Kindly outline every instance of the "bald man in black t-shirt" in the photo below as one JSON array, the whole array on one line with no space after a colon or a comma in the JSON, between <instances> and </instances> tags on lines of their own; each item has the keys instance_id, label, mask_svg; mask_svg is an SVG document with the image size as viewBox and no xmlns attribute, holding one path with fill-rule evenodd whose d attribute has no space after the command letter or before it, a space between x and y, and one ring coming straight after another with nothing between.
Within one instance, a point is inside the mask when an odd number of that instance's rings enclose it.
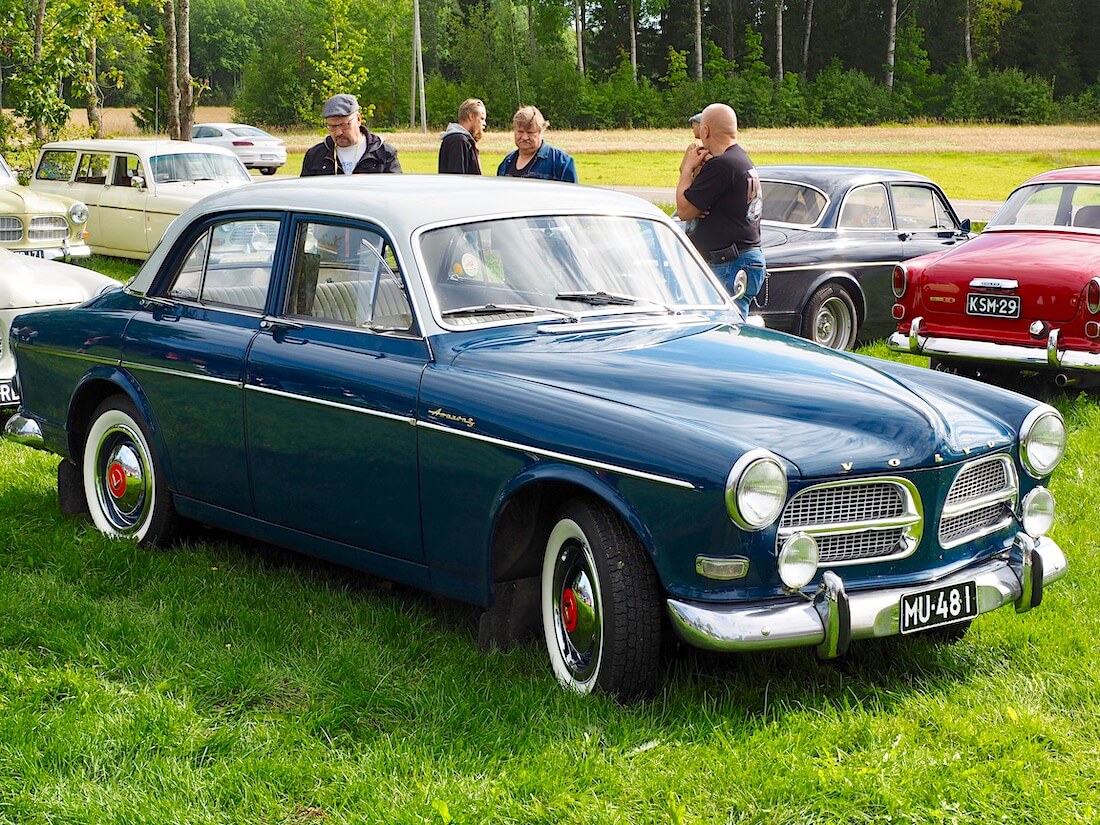
<instances>
[{"instance_id":1,"label":"bald man in black t-shirt","mask_svg":"<svg viewBox=\"0 0 1100 825\"><path fill-rule=\"evenodd\" d=\"M764 257L760 247L760 219L762 211L762 193L759 179L751 159L738 143L736 113L726 104L712 104L703 110L700 126L700 145L689 146L682 160L676 194L676 214L685 221L698 220L690 238L728 290L732 293L737 272L744 268L749 279L746 295L735 303L747 317L749 302L758 294L766 275Z\"/></svg>"}]
</instances>

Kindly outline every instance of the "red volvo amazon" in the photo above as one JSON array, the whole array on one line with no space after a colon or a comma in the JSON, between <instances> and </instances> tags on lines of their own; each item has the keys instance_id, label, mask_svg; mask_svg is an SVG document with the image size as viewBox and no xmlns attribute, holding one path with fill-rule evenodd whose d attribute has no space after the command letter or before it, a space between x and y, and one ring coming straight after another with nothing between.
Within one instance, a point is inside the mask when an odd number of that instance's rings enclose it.
<instances>
[{"instance_id":1,"label":"red volvo amazon","mask_svg":"<svg viewBox=\"0 0 1100 825\"><path fill-rule=\"evenodd\" d=\"M1100 385L1100 166L1060 169L1036 175L1014 191L980 236L957 248L912 259L894 267L892 288L896 299L892 312L899 326L888 342L892 349L930 356L932 367L982 377L999 372L1033 371L1053 376L1058 384Z\"/></svg>"}]
</instances>

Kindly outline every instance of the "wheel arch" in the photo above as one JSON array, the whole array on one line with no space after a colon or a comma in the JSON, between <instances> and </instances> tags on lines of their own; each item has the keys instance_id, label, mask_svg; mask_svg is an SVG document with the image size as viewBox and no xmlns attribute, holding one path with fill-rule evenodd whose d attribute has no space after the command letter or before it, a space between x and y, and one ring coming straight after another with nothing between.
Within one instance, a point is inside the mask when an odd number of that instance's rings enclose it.
<instances>
[{"instance_id":1,"label":"wheel arch","mask_svg":"<svg viewBox=\"0 0 1100 825\"><path fill-rule=\"evenodd\" d=\"M798 311L799 324L804 323L806 310L811 300L818 290L824 286L831 285L836 285L844 288L851 298L856 310L856 332L862 326L866 318L866 299L858 279L850 271L835 269L830 269L819 273L804 292Z\"/></svg>"},{"instance_id":2,"label":"wheel arch","mask_svg":"<svg viewBox=\"0 0 1100 825\"><path fill-rule=\"evenodd\" d=\"M78 383L70 400L67 416L68 449L70 457L78 464L90 425L93 412L108 398L119 394L129 399L140 413L149 429L162 466L166 472L166 478L172 477L168 467L168 456L151 408L145 395L127 372L117 367L102 367L89 372Z\"/></svg>"},{"instance_id":3,"label":"wheel arch","mask_svg":"<svg viewBox=\"0 0 1100 825\"><path fill-rule=\"evenodd\" d=\"M653 563L655 551L653 538L635 509L620 492L601 478L582 468L564 464L550 464L530 468L514 478L502 491L494 512L487 558L486 577L492 592L498 583L540 575L545 538L556 514L569 498L588 497L606 504L635 533Z\"/></svg>"}]
</instances>

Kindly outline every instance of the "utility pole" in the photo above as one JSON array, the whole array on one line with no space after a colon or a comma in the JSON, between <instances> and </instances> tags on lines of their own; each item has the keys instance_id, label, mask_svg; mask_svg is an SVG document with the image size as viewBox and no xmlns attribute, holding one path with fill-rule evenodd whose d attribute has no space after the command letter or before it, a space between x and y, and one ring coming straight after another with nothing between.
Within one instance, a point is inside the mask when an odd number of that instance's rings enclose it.
<instances>
[{"instance_id":1,"label":"utility pole","mask_svg":"<svg viewBox=\"0 0 1100 825\"><path fill-rule=\"evenodd\" d=\"M414 15L412 61L410 100L410 129L415 127L416 102L418 81L419 81L419 98L421 118L421 131L427 133L426 115L425 82L423 63L419 0L413 0L413 11Z\"/></svg>"}]
</instances>

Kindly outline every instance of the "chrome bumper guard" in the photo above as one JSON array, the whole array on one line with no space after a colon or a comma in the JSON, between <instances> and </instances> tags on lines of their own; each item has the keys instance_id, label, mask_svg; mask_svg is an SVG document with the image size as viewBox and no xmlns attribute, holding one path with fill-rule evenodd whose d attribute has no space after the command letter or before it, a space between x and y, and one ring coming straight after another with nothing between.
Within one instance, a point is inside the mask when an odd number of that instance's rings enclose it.
<instances>
[{"instance_id":1,"label":"chrome bumper guard","mask_svg":"<svg viewBox=\"0 0 1100 825\"><path fill-rule=\"evenodd\" d=\"M831 659L844 654L851 640L892 636L900 633L899 607L902 595L924 589L972 581L976 582L979 616L1013 602L1017 612L1025 612L1041 603L1045 586L1065 576L1068 562L1058 544L1048 537L1036 539L1018 532L1009 552L956 572L940 580L904 587L846 593L841 577L832 571L825 572L820 588L812 598L794 597L777 602L721 605L673 599L666 602L675 631L688 644L710 650L737 652L815 646L820 656Z\"/></svg>"},{"instance_id":2,"label":"chrome bumper guard","mask_svg":"<svg viewBox=\"0 0 1100 825\"><path fill-rule=\"evenodd\" d=\"M12 415L5 424L2 436L4 440L19 444L36 449L46 450L42 432L37 422L17 413Z\"/></svg>"},{"instance_id":3,"label":"chrome bumper guard","mask_svg":"<svg viewBox=\"0 0 1100 825\"><path fill-rule=\"evenodd\" d=\"M1083 370L1100 370L1100 354L1069 350L1060 347L1060 329L1052 329L1047 336L1045 347L1034 347L922 335L921 330L923 319L918 316L912 320L909 335L896 332L890 336L887 342L891 350L929 356L942 356L993 362L1001 361L1049 368Z\"/></svg>"}]
</instances>

